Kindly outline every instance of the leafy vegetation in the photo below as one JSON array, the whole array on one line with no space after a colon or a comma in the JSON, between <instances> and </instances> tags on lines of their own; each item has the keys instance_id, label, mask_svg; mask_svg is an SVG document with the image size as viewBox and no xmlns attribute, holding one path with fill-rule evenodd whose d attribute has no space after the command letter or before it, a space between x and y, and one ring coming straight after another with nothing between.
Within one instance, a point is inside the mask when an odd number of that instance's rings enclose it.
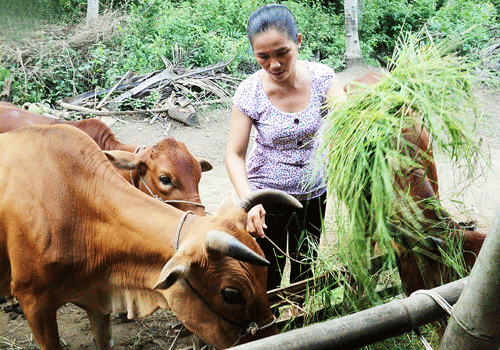
<instances>
[{"instance_id":1,"label":"leafy vegetation","mask_svg":"<svg viewBox=\"0 0 500 350\"><path fill-rule=\"evenodd\" d=\"M86 0L34 0L28 5L22 0L12 0L0 9L2 32L6 36L0 64L3 70L10 71L13 81L13 102L35 101L42 98L52 103L68 95L114 84L117 78L129 70L142 74L164 68L163 57L177 64L203 66L232 59L227 71L234 75L245 75L257 68L246 37L245 29L248 16L257 7L266 2L262 0L170 0L108 0L100 2L103 13L116 13L120 21L101 22L100 26L107 27L110 34L84 44L68 40L78 34L75 28L82 30L86 8ZM444 37L459 33L473 25L478 33L473 40L463 45L462 50L465 54L473 54L489 41L493 35L490 29L498 15L498 0L493 5L484 0L392 0L388 2L375 1L365 2L360 30L362 52L369 62L372 56L390 57L400 34L419 31L425 23L431 32L439 32ZM300 55L306 59L320 60L337 70L342 69L345 47L343 25L343 7L338 3L315 0L290 0L282 2L290 7L297 19L298 25L305 38ZM43 43L43 54L33 47L20 57L15 45L27 46L22 40L25 36ZM43 23L57 23L65 28L55 33L45 27L40 36L27 35L26 30L38 31ZM67 40L67 48L60 50L61 38Z\"/></svg>"},{"instance_id":2,"label":"leafy vegetation","mask_svg":"<svg viewBox=\"0 0 500 350\"><path fill-rule=\"evenodd\" d=\"M494 6L488 2L470 2L462 0L449 1L446 6L442 7L429 21L429 29L434 33L443 37L447 37L465 32L471 30L473 35L469 35L469 39L460 44L460 52L465 55L473 55L477 53L478 49L482 48L490 41L491 37L490 28L496 23L495 18L496 12Z\"/></svg>"},{"instance_id":3,"label":"leafy vegetation","mask_svg":"<svg viewBox=\"0 0 500 350\"><path fill-rule=\"evenodd\" d=\"M369 52L378 55L382 57L391 56L394 49L397 43L397 39L400 35L408 32L413 33L418 32L427 21L433 16L439 4L437 0L419 0L413 1L401 0L397 0L389 2L378 0L373 1L366 1L360 32L361 37L360 40L369 42Z\"/></svg>"}]
</instances>

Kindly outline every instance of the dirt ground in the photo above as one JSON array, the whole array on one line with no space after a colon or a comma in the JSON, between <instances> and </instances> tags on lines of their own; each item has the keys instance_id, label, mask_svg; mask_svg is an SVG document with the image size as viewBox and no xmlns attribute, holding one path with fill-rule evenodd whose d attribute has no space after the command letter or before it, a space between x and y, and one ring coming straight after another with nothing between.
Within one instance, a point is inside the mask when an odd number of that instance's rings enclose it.
<instances>
[{"instance_id":1,"label":"dirt ground","mask_svg":"<svg viewBox=\"0 0 500 350\"><path fill-rule=\"evenodd\" d=\"M126 117L112 125L112 129L120 141L132 144L153 144L166 136L170 135L185 143L192 154L210 160L214 169L203 174L200 186L201 198L209 213L214 213L218 203L233 189L227 175L223 158L229 124L230 108L199 110L199 125L190 127L174 121L156 120L152 122L149 118L137 117ZM479 136L483 138L483 149L491 155L491 169L486 169L483 165L478 163L479 176L467 190L459 198L452 195L462 186L456 182L456 171L446 159L436 155L438 167L440 192L445 208L459 221L476 220L480 231L487 232L499 207L500 183L497 177L500 173L500 93L481 88L477 93L478 100L485 117L485 121ZM125 322L114 315L112 322L115 349L185 349L191 346L190 338L183 334L174 342L178 333L178 321L167 311L161 311L144 319ZM66 305L59 310L58 318L61 337L69 349L95 349L88 321L84 312L73 305ZM36 349L36 343L32 337L25 319L16 313L1 311L0 316L0 349ZM342 72L337 75L343 83L363 74L363 70L356 69ZM333 237L334 232L327 232L326 239ZM8 305L4 303L0 307L4 308Z\"/></svg>"}]
</instances>

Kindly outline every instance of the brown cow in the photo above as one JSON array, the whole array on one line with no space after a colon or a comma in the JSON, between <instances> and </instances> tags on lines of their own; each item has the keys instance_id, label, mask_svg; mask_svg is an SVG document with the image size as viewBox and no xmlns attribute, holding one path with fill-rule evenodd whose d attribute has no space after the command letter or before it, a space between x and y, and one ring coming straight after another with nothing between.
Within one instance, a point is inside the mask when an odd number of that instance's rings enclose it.
<instances>
[{"instance_id":1,"label":"brown cow","mask_svg":"<svg viewBox=\"0 0 500 350\"><path fill-rule=\"evenodd\" d=\"M110 349L110 311L121 312L118 305L138 299L138 303L125 305L142 317L152 313L159 305L170 308L189 330L217 348L226 348L238 342L246 342L278 333L266 294L267 263L258 244L246 230L246 212L257 203L280 202L299 207L300 203L290 196L278 191L263 190L255 192L235 206L229 201L212 216L196 216L157 201L131 186L119 174L106 157L118 164L122 162L120 151L106 151L106 156L86 133L66 125L26 127L0 135L0 295L14 295L24 310L28 323L41 349L62 350L58 335L56 310L69 301L84 309L89 317L97 348Z\"/></svg>"},{"instance_id":2,"label":"brown cow","mask_svg":"<svg viewBox=\"0 0 500 350\"><path fill-rule=\"evenodd\" d=\"M431 289L454 280L459 277L455 271L444 260L440 250L448 251L449 247L448 245L461 246L463 253L463 261L464 267L468 270L472 269L486 236L485 234L475 231L471 231L458 227L456 228L451 228L447 235L453 240L445 244L443 235L439 238L431 236L424 240L420 238L412 239L405 239L403 243L404 248L400 250L398 258L399 271L403 288L406 294L410 295L414 292L421 289Z\"/></svg>"},{"instance_id":3,"label":"brown cow","mask_svg":"<svg viewBox=\"0 0 500 350\"><path fill-rule=\"evenodd\" d=\"M402 136L406 143L402 147L402 151L411 159L416 163L422 165L419 167L413 167L407 170L403 177L397 177L395 180L399 187L408 192L412 198L422 211L424 217L431 220L441 220L449 215L444 211L438 210L431 203L438 201L438 181L437 170L432 152L430 136L427 130L417 123L413 127L402 130ZM347 92L352 91L356 92L363 88L363 86L373 85L379 82L383 75L378 72L372 72L355 79L346 85L343 89Z\"/></svg>"},{"instance_id":4,"label":"brown cow","mask_svg":"<svg viewBox=\"0 0 500 350\"><path fill-rule=\"evenodd\" d=\"M394 180L400 188L410 196L419 207L426 222L422 222L423 226L430 234L435 234L437 230L440 237L431 236L425 240L416 238L406 239L402 242L404 246L399 246L398 262L400 276L404 290L409 295L418 289L431 289L452 280L453 271L444 264L439 248L447 248L442 244L446 235L462 247L465 267L472 268L478 253L485 239L485 235L478 232L465 230L458 225L443 208L435 203L439 203L437 170L432 152L430 138L428 130L417 124L410 128L402 131L402 135L407 144L403 150L412 160L421 165L407 170L403 176L399 176ZM346 92L351 89L361 89L365 86L378 83L383 75L377 72L373 72L353 80L345 88Z\"/></svg>"},{"instance_id":5,"label":"brown cow","mask_svg":"<svg viewBox=\"0 0 500 350\"><path fill-rule=\"evenodd\" d=\"M134 169L126 170L119 170L123 177L133 185L142 191L160 200L175 206L184 211L190 210L199 215L205 215L205 211L199 196L199 183L202 172L211 170L212 166L206 159L192 157L184 143L177 141L172 137L165 138L153 146L139 147L135 145L125 144L118 141L109 127L99 119L87 119L80 121L64 121L59 119L30 112L8 103L0 102L0 133L6 132L29 125L43 125L66 124L74 126L86 132L99 146L103 150L121 150L136 153L130 161L135 164Z\"/></svg>"}]
</instances>

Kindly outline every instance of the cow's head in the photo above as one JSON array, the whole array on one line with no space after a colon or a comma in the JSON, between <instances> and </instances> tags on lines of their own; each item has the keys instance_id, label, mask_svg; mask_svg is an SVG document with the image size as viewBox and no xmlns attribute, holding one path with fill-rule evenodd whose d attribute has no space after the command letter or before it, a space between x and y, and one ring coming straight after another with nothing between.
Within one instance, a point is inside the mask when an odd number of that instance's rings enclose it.
<instances>
[{"instance_id":1,"label":"cow's head","mask_svg":"<svg viewBox=\"0 0 500 350\"><path fill-rule=\"evenodd\" d=\"M357 92L362 91L367 87L365 86L373 85L379 82L383 76L382 72L371 72L359 77L354 79L345 85L343 87L345 92L349 93L353 91Z\"/></svg>"},{"instance_id":2,"label":"cow's head","mask_svg":"<svg viewBox=\"0 0 500 350\"><path fill-rule=\"evenodd\" d=\"M420 289L431 289L454 280L458 277L455 269L445 257L443 252L453 258L453 249L460 253L456 262L463 265L466 269L470 270L474 264L484 241L486 235L480 232L467 230L460 227L451 220L447 221L434 221L434 225L425 228L424 231L432 233L425 237L418 237L399 228L393 230L400 232L397 239L399 272L404 290L408 296Z\"/></svg>"},{"instance_id":3,"label":"cow's head","mask_svg":"<svg viewBox=\"0 0 500 350\"><path fill-rule=\"evenodd\" d=\"M171 136L162 140L153 146L145 147L136 154L118 151L105 151L108 158L116 166L122 169L131 171L130 175L134 185L144 192L184 211L190 210L199 215L205 215L205 210L199 196L199 184L202 172L211 170L212 166L207 160L194 157L187 149L184 143L177 141Z\"/></svg>"},{"instance_id":4,"label":"cow's head","mask_svg":"<svg viewBox=\"0 0 500 350\"><path fill-rule=\"evenodd\" d=\"M277 192L271 191L270 194L265 191L255 193L249 198L244 199L236 206L227 205L214 216L194 221L185 237L181 236L179 248L172 259L163 268L155 288L164 294L171 309L186 327L217 348L226 348L238 343L243 343L279 333L270 309L266 288L268 262L259 246L246 230L246 213L253 205L269 199L276 201ZM292 197L285 197L285 201L299 208L301 204Z\"/></svg>"}]
</instances>

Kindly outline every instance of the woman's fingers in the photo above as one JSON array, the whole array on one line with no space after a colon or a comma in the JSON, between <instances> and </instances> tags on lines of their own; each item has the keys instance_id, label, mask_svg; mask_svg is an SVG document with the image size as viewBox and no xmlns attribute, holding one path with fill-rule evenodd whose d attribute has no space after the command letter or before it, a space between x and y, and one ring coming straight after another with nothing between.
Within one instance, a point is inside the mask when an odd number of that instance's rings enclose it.
<instances>
[{"instance_id":1,"label":"woman's fingers","mask_svg":"<svg viewBox=\"0 0 500 350\"><path fill-rule=\"evenodd\" d=\"M260 238L264 238L265 236L264 229L268 228L265 224L265 215L266 213L262 205L259 204L251 209L248 213L247 220L247 230L253 237Z\"/></svg>"}]
</instances>

